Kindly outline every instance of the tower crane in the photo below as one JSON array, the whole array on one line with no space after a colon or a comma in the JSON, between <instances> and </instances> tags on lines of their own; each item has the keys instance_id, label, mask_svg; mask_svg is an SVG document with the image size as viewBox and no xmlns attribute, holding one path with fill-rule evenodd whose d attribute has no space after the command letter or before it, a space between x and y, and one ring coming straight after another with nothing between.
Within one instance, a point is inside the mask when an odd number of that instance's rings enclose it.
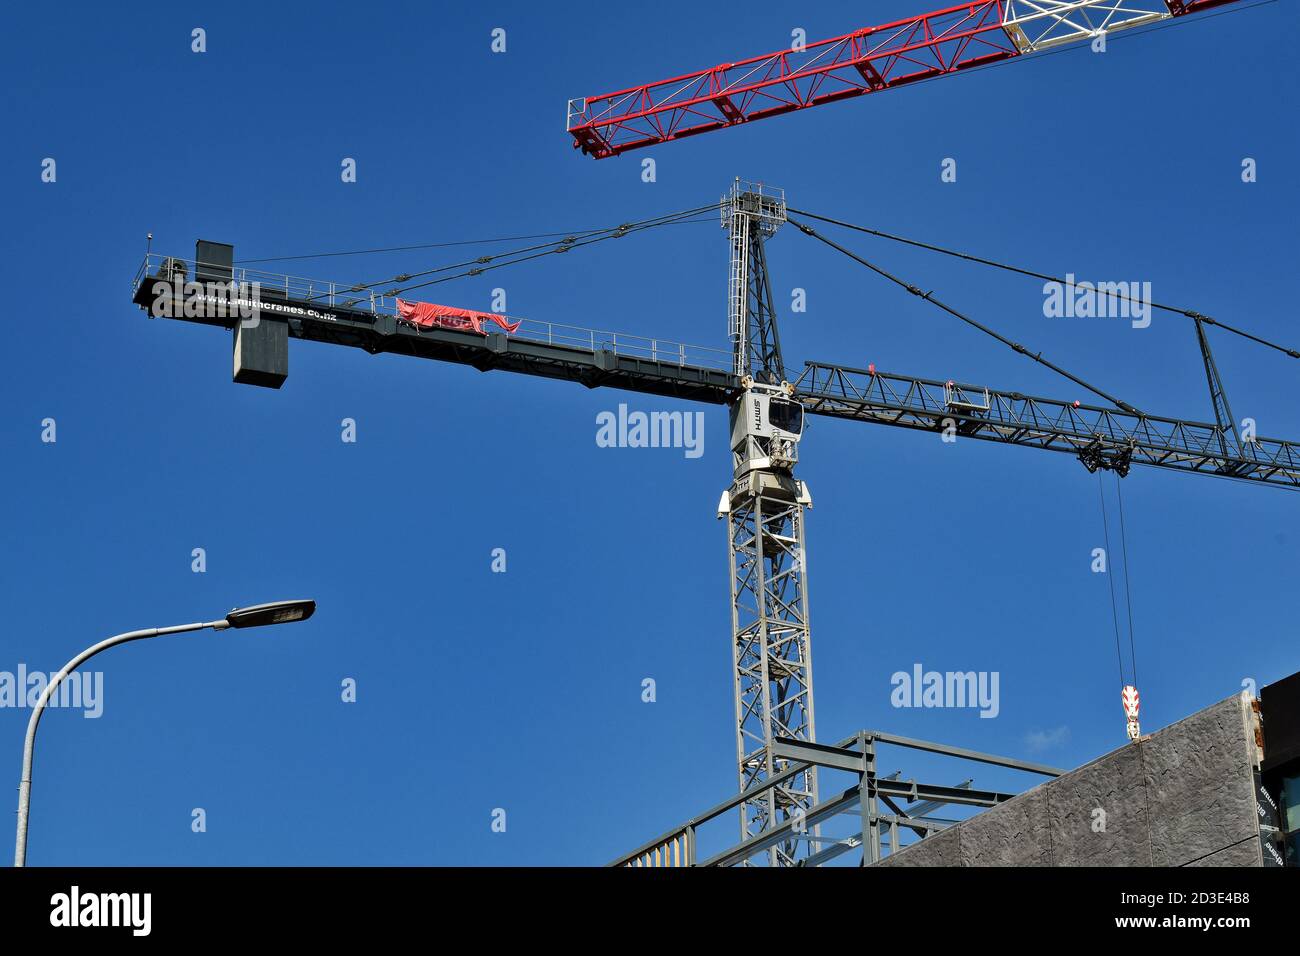
<instances>
[{"instance_id":1,"label":"tower crane","mask_svg":"<svg viewBox=\"0 0 1300 956\"><path fill-rule=\"evenodd\" d=\"M628 151L953 74L1072 44L1092 42L1110 33L1181 18L1241 0L976 0L838 36L595 96L569 100L566 121L573 147L596 159L608 158Z\"/></svg>"},{"instance_id":2,"label":"tower crane","mask_svg":"<svg viewBox=\"0 0 1300 956\"><path fill-rule=\"evenodd\" d=\"M1215 421L1199 422L1149 414L1096 387L822 234L813 222L858 230L1041 278L1050 277L789 208L782 190L737 180L719 203L372 283L346 284L236 268L232 245L199 240L192 260L148 252L133 284L133 301L150 315L217 326L232 333L234 381L279 389L288 375L288 340L293 338L505 371L728 407L733 474L717 505L728 539L734 722L742 842L759 839L772 866L817 861L819 833L797 826L818 802L815 765L792 763L782 747L816 740L809 619L805 514L812 492L795 473L806 414L825 416L1067 453L1091 471L1109 470L1122 477L1135 465L1300 489L1300 444L1245 434L1235 422L1206 331L1217 326L1300 358L1300 354L1196 312L1156 305L1192 320L1205 367ZM1240 0L970 0L945 9L640 86L569 101L567 129L576 149L597 158L974 69L1072 44L1096 42L1117 31L1172 21ZM410 291L693 218L718 211L729 241L728 349L701 347L410 300ZM793 372L783 357L766 251L769 240L787 224L1097 396L1093 404L817 361ZM1137 690L1124 704L1136 729Z\"/></svg>"},{"instance_id":3,"label":"tower crane","mask_svg":"<svg viewBox=\"0 0 1300 956\"><path fill-rule=\"evenodd\" d=\"M740 789L760 795L740 805L742 841L796 818L817 803L815 768L783 777L776 787L759 786L789 769L774 748L778 739L813 742L815 734L804 515L813 498L795 472L806 413L938 433L948 430L967 438L1073 454L1088 468L1126 475L1133 464L1300 490L1300 444L1239 434L1206 337L1206 325L1219 325L1269 346L1274 344L1189 310L1203 354L1216 421L1203 423L1149 414L1115 398L860 257L802 220L837 221L788 209L782 190L738 181L713 209L720 210L730 247L728 291L729 350L706 348L523 319L480 322L488 314L431 305L421 310L398 297L404 290L309 280L235 267L231 245L199 240L193 260L148 252L133 284L133 301L149 314L225 328L233 335L234 381L278 389L288 374L288 339L293 338L557 379L726 406L730 413L733 476L716 509L728 535L737 771ZM1089 404L817 361L793 375L783 359L766 250L768 240L788 223L1095 393L1107 404ZM699 215L697 209L543 244L546 250L517 257L481 257L459 274L467 275ZM794 864L816 852L815 836L778 843L768 851L773 865ZM1300 352L1273 345L1294 358ZM422 314L451 318L416 320Z\"/></svg>"}]
</instances>

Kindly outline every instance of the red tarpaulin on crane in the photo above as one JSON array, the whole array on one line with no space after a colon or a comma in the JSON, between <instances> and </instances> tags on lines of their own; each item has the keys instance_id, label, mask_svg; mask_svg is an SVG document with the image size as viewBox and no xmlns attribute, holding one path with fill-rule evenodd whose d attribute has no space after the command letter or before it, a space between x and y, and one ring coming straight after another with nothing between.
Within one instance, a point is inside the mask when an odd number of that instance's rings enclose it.
<instances>
[{"instance_id":1,"label":"red tarpaulin on crane","mask_svg":"<svg viewBox=\"0 0 1300 956\"><path fill-rule=\"evenodd\" d=\"M502 316L497 314L421 302L409 302L398 298L396 302L398 317L422 328L437 327L468 331L481 335L487 335L482 326L485 321L491 321L509 333L514 333L521 324L517 321L511 324Z\"/></svg>"}]
</instances>

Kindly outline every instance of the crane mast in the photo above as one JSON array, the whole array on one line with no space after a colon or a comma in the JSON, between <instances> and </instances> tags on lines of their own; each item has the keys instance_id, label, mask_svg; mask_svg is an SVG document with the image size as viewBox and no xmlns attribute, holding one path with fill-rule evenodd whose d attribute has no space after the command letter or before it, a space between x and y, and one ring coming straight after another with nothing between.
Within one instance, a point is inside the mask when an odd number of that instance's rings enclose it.
<instances>
[{"instance_id":1,"label":"crane mast","mask_svg":"<svg viewBox=\"0 0 1300 956\"><path fill-rule=\"evenodd\" d=\"M804 510L812 503L805 484L793 476L804 413L785 377L763 244L787 219L783 192L737 180L722 204L722 220L730 241L729 324L735 371L743 387L730 407L733 480L719 502L718 517L727 519L738 780L742 793L783 771L786 763L773 755L777 738L815 741ZM817 802L816 770L812 767L740 805L742 842L793 818L795 835L767 851L770 866L793 865L813 852L801 820Z\"/></svg>"}]
</instances>

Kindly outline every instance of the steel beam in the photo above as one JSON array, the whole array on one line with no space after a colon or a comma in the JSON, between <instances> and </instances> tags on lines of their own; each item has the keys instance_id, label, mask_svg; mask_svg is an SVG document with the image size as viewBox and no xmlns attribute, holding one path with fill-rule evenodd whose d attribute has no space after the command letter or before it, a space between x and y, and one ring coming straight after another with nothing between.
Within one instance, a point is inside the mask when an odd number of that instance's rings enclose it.
<instances>
[{"instance_id":1,"label":"steel beam","mask_svg":"<svg viewBox=\"0 0 1300 956\"><path fill-rule=\"evenodd\" d=\"M1012 769L1022 770L1047 776L1056 777L1068 772L1063 769L958 747L891 734L876 732L867 732L871 738L883 743L971 760Z\"/></svg>"}]
</instances>

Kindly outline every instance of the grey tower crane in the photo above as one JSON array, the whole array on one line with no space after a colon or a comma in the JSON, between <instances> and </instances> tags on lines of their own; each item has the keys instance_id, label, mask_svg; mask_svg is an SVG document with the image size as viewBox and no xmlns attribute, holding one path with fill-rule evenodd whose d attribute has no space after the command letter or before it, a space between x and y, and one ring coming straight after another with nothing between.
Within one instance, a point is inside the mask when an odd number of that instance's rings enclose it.
<instances>
[{"instance_id":1,"label":"grey tower crane","mask_svg":"<svg viewBox=\"0 0 1300 956\"><path fill-rule=\"evenodd\" d=\"M809 218L870 231L796 209L790 219L782 191L737 180L721 203L545 243L549 253L562 253L720 208L730 245L729 351L527 319L503 325L478 321L485 314L439 307L452 318L421 324L407 318L397 297L407 289L305 279L235 266L233 246L199 240L192 261L148 252L133 284L133 301L151 316L211 325L232 333L234 381L278 389L287 378L290 338L452 363L725 406L729 409L733 474L717 508L728 534L736 745L742 844L757 837L767 863L777 866L819 861L816 770L781 755L815 740L804 511L813 503L806 484L794 476L805 413L1069 454L1089 468L1125 474L1135 465L1300 490L1300 444L1239 433L1209 348L1205 325L1213 325L1300 358L1300 351L1284 348L1199 313L1152 304L1195 320L1216 420L1206 423L1147 414L1084 382L1027 347L1011 341L821 235L802 221ZM1097 395L1108 404L1097 405L823 362L806 362L790 382L781 352L764 243L787 223ZM542 255L531 248L464 263L466 277ZM382 286L447 272L448 268L383 280ZM936 247L928 248L991 265L1000 264Z\"/></svg>"},{"instance_id":2,"label":"grey tower crane","mask_svg":"<svg viewBox=\"0 0 1300 956\"><path fill-rule=\"evenodd\" d=\"M812 502L805 484L793 476L804 412L785 376L763 243L787 220L783 191L736 181L722 204L722 220L730 239L729 322L735 372L743 387L730 409L733 481L720 500L718 516L726 520L728 538L738 780L742 793L780 772L786 764L772 755L776 739L815 740L804 511ZM817 800L816 770L812 767L740 806L742 841L794 817L794 834L804 832L798 824ZM791 865L810 849L798 836L768 850L771 865Z\"/></svg>"}]
</instances>

